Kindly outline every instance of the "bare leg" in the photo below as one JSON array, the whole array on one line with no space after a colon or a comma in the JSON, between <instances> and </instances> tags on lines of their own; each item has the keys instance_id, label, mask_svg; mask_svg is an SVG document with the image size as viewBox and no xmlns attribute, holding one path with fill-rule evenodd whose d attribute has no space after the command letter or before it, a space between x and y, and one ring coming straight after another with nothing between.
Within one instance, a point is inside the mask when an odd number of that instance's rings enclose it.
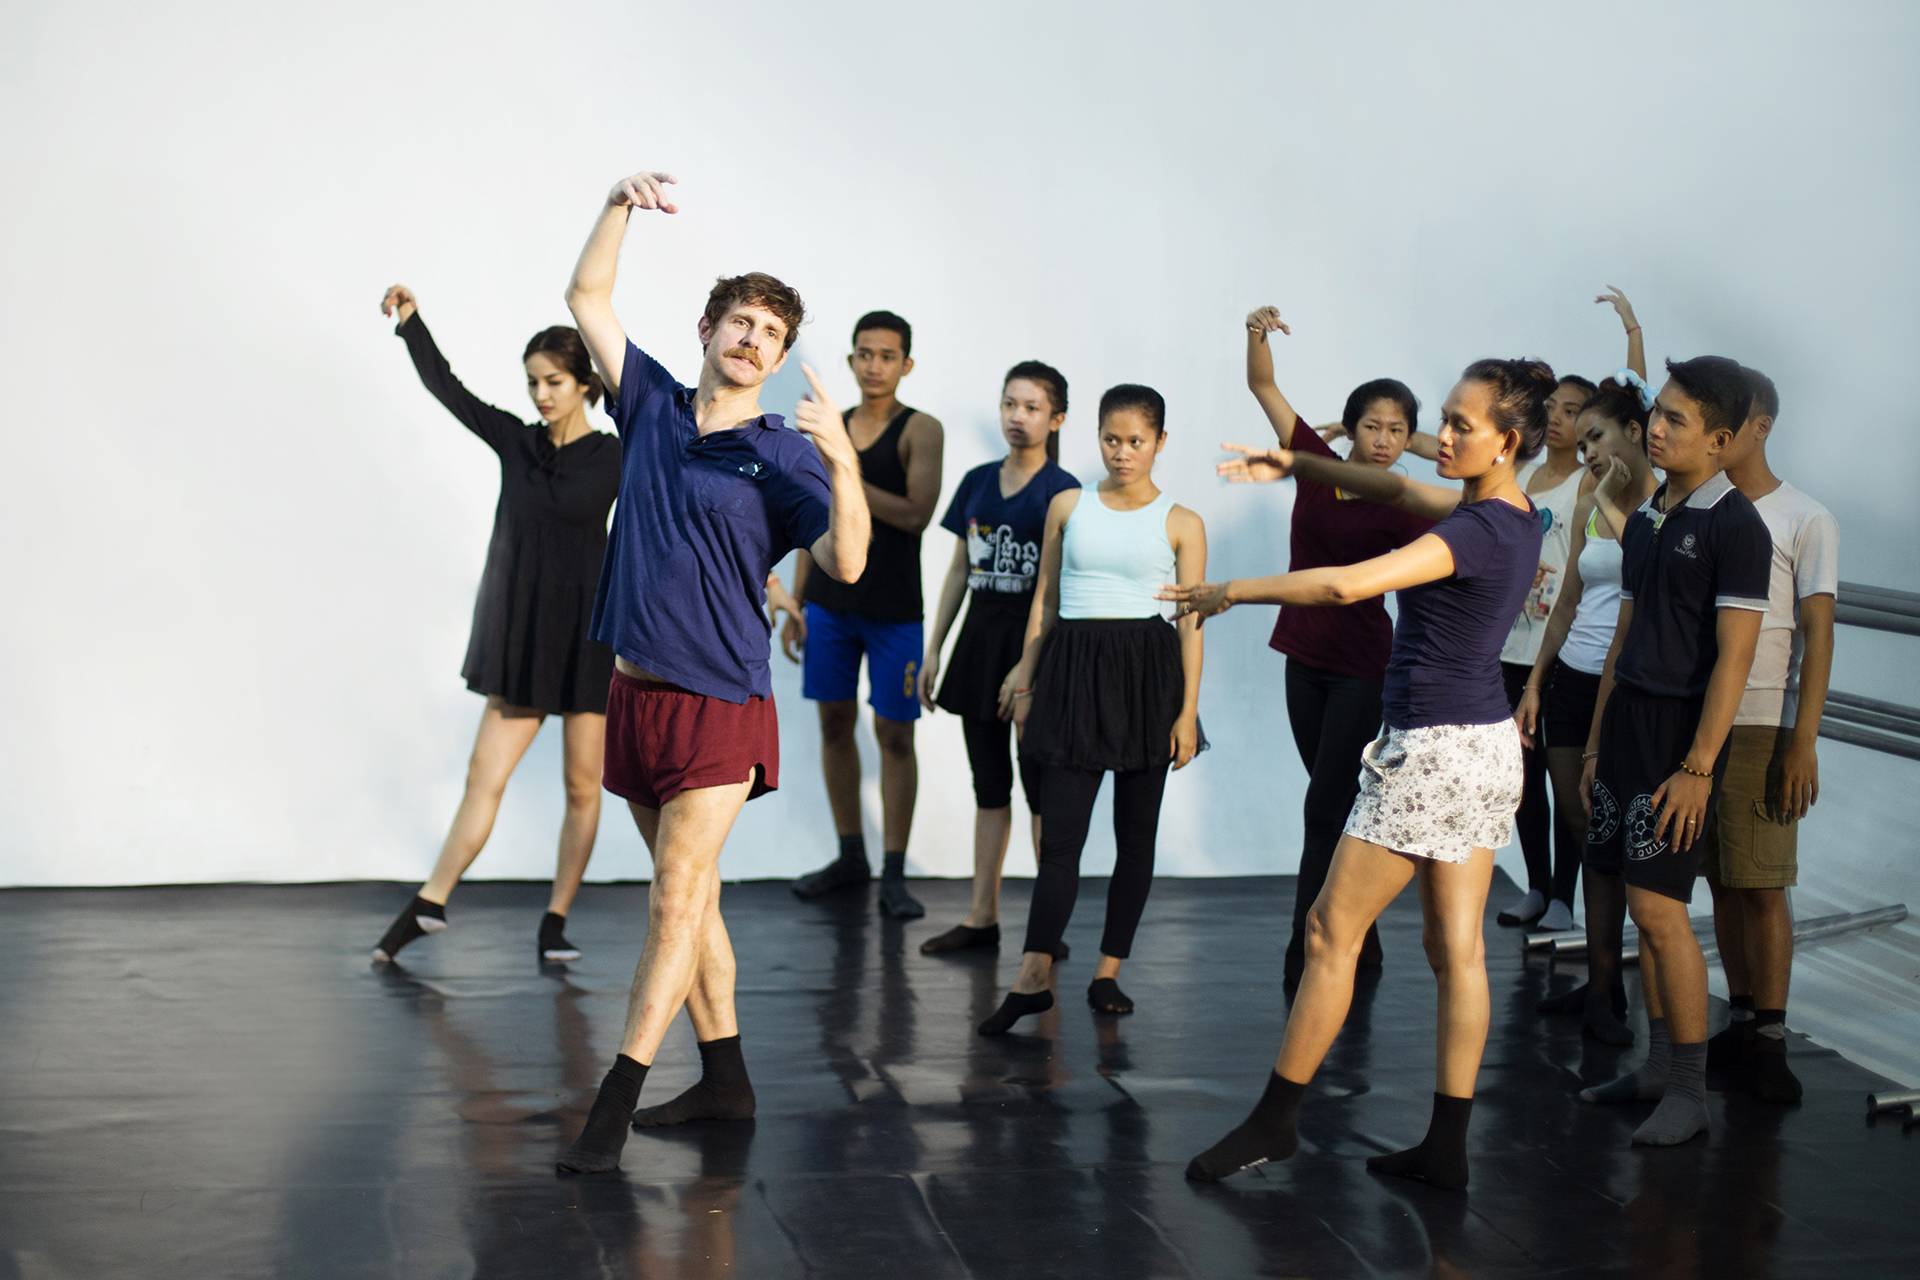
<instances>
[{"instance_id":1,"label":"bare leg","mask_svg":"<svg viewBox=\"0 0 1920 1280\"><path fill-rule=\"evenodd\" d=\"M1368 928L1415 875L1415 860L1345 834L1341 837L1325 885L1308 913L1306 924L1306 965L1274 1070L1285 1078L1303 1085L1311 1080L1344 1023L1350 1007L1358 956Z\"/></svg>"},{"instance_id":2,"label":"bare leg","mask_svg":"<svg viewBox=\"0 0 1920 1280\"><path fill-rule=\"evenodd\" d=\"M914 737L914 722L888 719L875 713L874 728L879 749L884 849L888 851L903 851L907 847L917 798L918 773Z\"/></svg>"},{"instance_id":3,"label":"bare leg","mask_svg":"<svg viewBox=\"0 0 1920 1280\"><path fill-rule=\"evenodd\" d=\"M1305 965L1274 1072L1270 1074L1262 1097L1247 1119L1190 1162L1185 1175L1195 1181L1216 1181L1249 1167L1290 1157L1297 1149L1296 1115L1304 1090L1332 1045L1349 1011L1358 961L1367 933L1381 912L1416 874L1415 860L1344 834L1338 843L1322 887L1304 920ZM1481 878L1481 901L1488 869Z\"/></svg>"},{"instance_id":4,"label":"bare leg","mask_svg":"<svg viewBox=\"0 0 1920 1280\"><path fill-rule=\"evenodd\" d=\"M822 768L828 800L837 834L843 838L863 834L859 798L861 767L855 737L857 721L857 704L851 701L817 703L822 737Z\"/></svg>"},{"instance_id":5,"label":"bare leg","mask_svg":"<svg viewBox=\"0 0 1920 1280\"><path fill-rule=\"evenodd\" d=\"M1009 848L1012 826L1012 808L976 809L973 846L974 860L971 907L962 924L972 928L985 928L997 922L999 898L1005 858Z\"/></svg>"},{"instance_id":6,"label":"bare leg","mask_svg":"<svg viewBox=\"0 0 1920 1280\"><path fill-rule=\"evenodd\" d=\"M1676 1145L1708 1131L1709 1123L1705 1102L1706 1018L1707 1000L1705 962L1689 919L1687 902L1629 885L1629 906L1640 936L1641 961L1650 1017L1664 1016L1671 1042L1669 1071L1659 1106L1633 1134L1636 1145Z\"/></svg>"},{"instance_id":7,"label":"bare leg","mask_svg":"<svg viewBox=\"0 0 1920 1280\"><path fill-rule=\"evenodd\" d=\"M555 878L547 911L566 917L578 891L594 847L600 815L606 718L603 714L577 713L563 718L564 769L566 812L561 832Z\"/></svg>"},{"instance_id":8,"label":"bare leg","mask_svg":"<svg viewBox=\"0 0 1920 1280\"><path fill-rule=\"evenodd\" d=\"M721 848L751 789L751 780L725 786L694 789L674 797L661 809L652 846L655 874L649 893L649 931L636 972L620 1052L644 1066L651 1063L669 1024L689 998L707 943L709 913L717 911L718 861ZM733 1024L732 993L729 981L721 1008L708 1008L707 1017Z\"/></svg>"},{"instance_id":9,"label":"bare leg","mask_svg":"<svg viewBox=\"0 0 1920 1280\"><path fill-rule=\"evenodd\" d=\"M1744 954L1751 993L1758 1009L1783 1010L1787 1006L1793 950L1793 921L1787 892L1783 889L1746 889L1736 891L1741 900L1740 912L1744 933Z\"/></svg>"},{"instance_id":10,"label":"bare leg","mask_svg":"<svg viewBox=\"0 0 1920 1280\"><path fill-rule=\"evenodd\" d=\"M1492 851L1476 849L1466 863L1421 862L1418 883L1423 910L1425 947L1438 987L1437 1093L1454 1097L1473 1097L1478 1070L1483 1056L1490 1015L1482 923L1493 867Z\"/></svg>"},{"instance_id":11,"label":"bare leg","mask_svg":"<svg viewBox=\"0 0 1920 1280\"><path fill-rule=\"evenodd\" d=\"M1753 975L1749 967L1750 951L1747 941L1743 908L1746 904L1744 892L1728 888L1721 884L1716 870L1707 876L1712 899L1715 938L1730 995L1753 995Z\"/></svg>"},{"instance_id":12,"label":"bare leg","mask_svg":"<svg viewBox=\"0 0 1920 1280\"><path fill-rule=\"evenodd\" d=\"M880 777L883 813L883 866L878 903L883 914L899 919L917 919L925 915L924 906L907 891L904 874L905 852L911 829L917 791L917 761L914 743L914 722L888 719L875 713L874 727L880 753Z\"/></svg>"},{"instance_id":13,"label":"bare leg","mask_svg":"<svg viewBox=\"0 0 1920 1280\"><path fill-rule=\"evenodd\" d=\"M507 782L533 740L545 716L536 710L512 707L497 697L488 697L469 761L465 790L435 866L419 895L429 901L444 904L466 869L479 854L491 832Z\"/></svg>"}]
</instances>

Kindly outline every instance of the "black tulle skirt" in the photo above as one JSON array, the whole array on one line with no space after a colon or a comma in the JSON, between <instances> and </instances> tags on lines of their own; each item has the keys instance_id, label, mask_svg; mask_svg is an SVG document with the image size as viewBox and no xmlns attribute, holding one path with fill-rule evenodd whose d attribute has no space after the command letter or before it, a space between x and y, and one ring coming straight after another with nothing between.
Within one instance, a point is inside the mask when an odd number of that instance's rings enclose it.
<instances>
[{"instance_id":1,"label":"black tulle skirt","mask_svg":"<svg viewBox=\"0 0 1920 1280\"><path fill-rule=\"evenodd\" d=\"M1085 769L1132 771L1165 766L1170 757L1170 737L1184 698L1184 678L1177 630L1170 622L1157 618L1106 620L1063 619L1056 622L1045 639L1035 680L1023 745L1024 754L1039 763Z\"/></svg>"},{"instance_id":2,"label":"black tulle skirt","mask_svg":"<svg viewBox=\"0 0 1920 1280\"><path fill-rule=\"evenodd\" d=\"M941 681L935 705L950 713L978 722L998 719L998 695L1005 678L1020 659L1032 597L1031 593L1016 595L975 592L970 596L962 626Z\"/></svg>"}]
</instances>

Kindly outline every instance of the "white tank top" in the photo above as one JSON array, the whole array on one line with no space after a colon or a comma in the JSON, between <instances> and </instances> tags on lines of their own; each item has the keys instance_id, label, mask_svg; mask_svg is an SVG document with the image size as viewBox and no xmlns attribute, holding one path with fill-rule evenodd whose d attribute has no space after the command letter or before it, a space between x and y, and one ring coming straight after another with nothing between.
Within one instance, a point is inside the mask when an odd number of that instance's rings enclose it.
<instances>
[{"instance_id":1,"label":"white tank top","mask_svg":"<svg viewBox=\"0 0 1920 1280\"><path fill-rule=\"evenodd\" d=\"M1544 529L1539 561L1544 572L1530 589L1502 647L1501 661L1530 666L1538 656L1551 609L1563 583L1571 545L1571 526L1585 469L1577 467L1562 482L1545 492L1528 494L1540 513Z\"/></svg>"},{"instance_id":2,"label":"white tank top","mask_svg":"<svg viewBox=\"0 0 1920 1280\"><path fill-rule=\"evenodd\" d=\"M1589 516L1585 541L1577 563L1583 588L1577 610L1559 656L1569 667L1590 675L1600 675L1616 628L1622 581L1622 549L1618 540L1597 537L1598 511Z\"/></svg>"},{"instance_id":3,"label":"white tank top","mask_svg":"<svg viewBox=\"0 0 1920 1280\"><path fill-rule=\"evenodd\" d=\"M1095 486L1084 487L1067 521L1063 537L1059 616L1064 619L1121 619L1163 616L1170 606L1153 597L1164 585L1175 581L1175 555L1165 528L1173 500L1164 492L1143 508L1122 512L1107 507Z\"/></svg>"}]
</instances>

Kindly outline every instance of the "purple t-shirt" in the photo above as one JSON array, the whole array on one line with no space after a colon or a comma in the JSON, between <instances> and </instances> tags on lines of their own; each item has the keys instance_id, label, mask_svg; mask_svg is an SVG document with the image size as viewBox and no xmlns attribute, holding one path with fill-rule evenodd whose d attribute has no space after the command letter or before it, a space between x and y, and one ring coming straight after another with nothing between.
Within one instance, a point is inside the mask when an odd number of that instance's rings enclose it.
<instances>
[{"instance_id":1,"label":"purple t-shirt","mask_svg":"<svg viewBox=\"0 0 1920 1280\"><path fill-rule=\"evenodd\" d=\"M1492 724L1512 717L1500 666L1500 650L1532 584L1543 539L1542 521L1530 502L1524 510L1497 498L1462 504L1430 530L1448 544L1456 568L1448 578L1401 590L1397 596L1398 618L1383 690L1383 719L1389 728L1409 729L1448 724Z\"/></svg>"},{"instance_id":2,"label":"purple t-shirt","mask_svg":"<svg viewBox=\"0 0 1920 1280\"><path fill-rule=\"evenodd\" d=\"M697 432L692 389L680 385L656 362L629 341L616 404L610 409L623 443L621 482L594 605L592 636L632 663L692 692L736 703L771 695L769 625L763 609L765 579L773 566L795 547L808 547L829 528L830 488L823 465L810 441L772 414L703 437Z\"/></svg>"}]
</instances>

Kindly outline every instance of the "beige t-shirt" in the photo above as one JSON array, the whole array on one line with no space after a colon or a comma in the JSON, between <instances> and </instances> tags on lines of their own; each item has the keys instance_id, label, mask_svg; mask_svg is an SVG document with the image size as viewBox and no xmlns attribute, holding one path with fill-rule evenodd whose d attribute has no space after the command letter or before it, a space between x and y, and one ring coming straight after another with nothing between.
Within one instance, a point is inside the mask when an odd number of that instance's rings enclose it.
<instances>
[{"instance_id":1,"label":"beige t-shirt","mask_svg":"<svg viewBox=\"0 0 1920 1280\"><path fill-rule=\"evenodd\" d=\"M1838 593L1838 534L1836 520L1824 506L1784 481L1778 488L1754 502L1772 537L1772 558L1768 603L1745 691L1734 724L1792 727L1796 719L1799 669L1804 645L1798 622L1798 601L1814 595Z\"/></svg>"}]
</instances>

